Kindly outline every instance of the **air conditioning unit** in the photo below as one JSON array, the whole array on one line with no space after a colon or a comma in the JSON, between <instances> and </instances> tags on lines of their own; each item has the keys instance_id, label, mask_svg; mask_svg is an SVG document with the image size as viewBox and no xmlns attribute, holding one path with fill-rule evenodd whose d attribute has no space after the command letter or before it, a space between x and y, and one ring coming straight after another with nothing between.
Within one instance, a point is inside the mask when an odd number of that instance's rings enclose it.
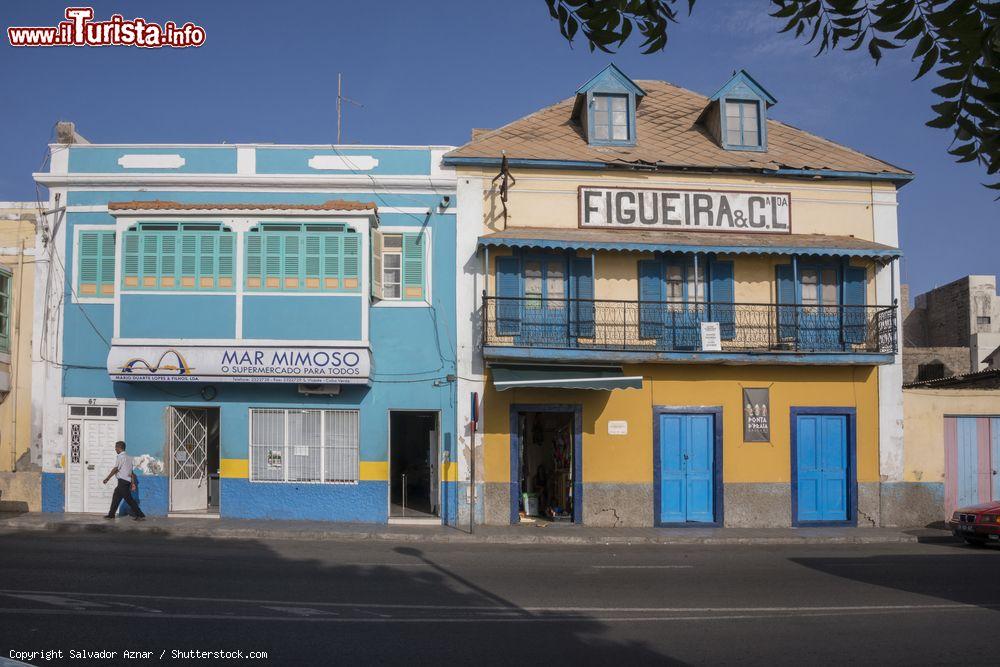
<instances>
[{"instance_id":1,"label":"air conditioning unit","mask_svg":"<svg viewBox=\"0 0 1000 667\"><path fill-rule=\"evenodd\" d=\"M341 385L337 384L298 384L298 393L305 395L330 395L328 396L339 395L341 392Z\"/></svg>"}]
</instances>

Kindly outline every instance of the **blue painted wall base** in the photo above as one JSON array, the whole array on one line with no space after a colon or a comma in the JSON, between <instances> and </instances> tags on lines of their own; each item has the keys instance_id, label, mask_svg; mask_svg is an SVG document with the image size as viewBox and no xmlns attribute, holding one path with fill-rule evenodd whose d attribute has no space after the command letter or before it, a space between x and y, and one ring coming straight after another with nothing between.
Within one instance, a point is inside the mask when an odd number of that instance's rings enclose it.
<instances>
[{"instance_id":1,"label":"blue painted wall base","mask_svg":"<svg viewBox=\"0 0 1000 667\"><path fill-rule=\"evenodd\" d=\"M388 523L388 483L383 481L362 481L357 484L308 484L251 482L247 479L221 478L220 515L224 518L281 519L377 523Z\"/></svg>"},{"instance_id":2,"label":"blue painted wall base","mask_svg":"<svg viewBox=\"0 0 1000 667\"><path fill-rule=\"evenodd\" d=\"M41 482L42 508L42 512L65 512L64 482L64 473L43 473Z\"/></svg>"}]
</instances>

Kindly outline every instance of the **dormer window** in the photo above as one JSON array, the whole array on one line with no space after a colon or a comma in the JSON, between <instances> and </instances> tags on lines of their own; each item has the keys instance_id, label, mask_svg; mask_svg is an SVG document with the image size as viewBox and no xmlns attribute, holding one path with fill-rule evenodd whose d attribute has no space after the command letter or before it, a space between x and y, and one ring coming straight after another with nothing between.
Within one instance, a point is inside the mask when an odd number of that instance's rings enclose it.
<instances>
[{"instance_id":1,"label":"dormer window","mask_svg":"<svg viewBox=\"0 0 1000 667\"><path fill-rule=\"evenodd\" d=\"M724 150L739 151L767 151L767 110L776 103L776 99L744 70L740 70L710 98L709 103L699 117L698 122L703 125Z\"/></svg>"},{"instance_id":2,"label":"dormer window","mask_svg":"<svg viewBox=\"0 0 1000 667\"><path fill-rule=\"evenodd\" d=\"M626 142L630 140L629 116L628 111L628 95L623 95L598 93L593 95L593 116L592 127L594 139L602 141Z\"/></svg>"},{"instance_id":3,"label":"dormer window","mask_svg":"<svg viewBox=\"0 0 1000 667\"><path fill-rule=\"evenodd\" d=\"M756 149L761 147L761 142L759 102L755 100L751 101L743 100L727 100L725 104L725 120L726 142L731 148L752 148Z\"/></svg>"},{"instance_id":4,"label":"dormer window","mask_svg":"<svg viewBox=\"0 0 1000 667\"><path fill-rule=\"evenodd\" d=\"M596 146L633 146L636 142L636 107L646 93L612 63L577 90L577 98L571 118L578 123L588 144Z\"/></svg>"}]
</instances>

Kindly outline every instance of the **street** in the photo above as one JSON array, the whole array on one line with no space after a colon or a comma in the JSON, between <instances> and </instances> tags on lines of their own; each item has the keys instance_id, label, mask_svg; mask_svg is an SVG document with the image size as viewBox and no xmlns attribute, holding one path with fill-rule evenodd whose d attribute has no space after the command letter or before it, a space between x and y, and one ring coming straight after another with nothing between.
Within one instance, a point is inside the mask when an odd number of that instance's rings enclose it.
<instances>
[{"instance_id":1,"label":"street","mask_svg":"<svg viewBox=\"0 0 1000 667\"><path fill-rule=\"evenodd\" d=\"M507 546L404 543L217 540L121 534L73 535L19 533L0 536L0 657L18 657L10 651L62 651L62 661L28 660L34 664L82 663L87 651L103 651L91 665L194 658L194 651L226 651L248 660L253 652L265 652L270 664L473 663L481 664L650 663L931 663L996 664L995 633L1000 621L1000 548L975 549L956 543L760 547L678 546Z\"/></svg>"}]
</instances>

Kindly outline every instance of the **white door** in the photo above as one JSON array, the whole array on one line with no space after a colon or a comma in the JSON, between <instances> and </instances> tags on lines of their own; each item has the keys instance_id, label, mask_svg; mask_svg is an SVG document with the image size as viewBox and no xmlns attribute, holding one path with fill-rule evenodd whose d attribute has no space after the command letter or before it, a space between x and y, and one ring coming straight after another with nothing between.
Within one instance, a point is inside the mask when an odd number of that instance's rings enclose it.
<instances>
[{"instance_id":1,"label":"white door","mask_svg":"<svg viewBox=\"0 0 1000 667\"><path fill-rule=\"evenodd\" d=\"M430 503L432 513L437 514L439 505L439 466L438 433L435 429L429 432L429 451L428 455L430 486Z\"/></svg>"},{"instance_id":2,"label":"white door","mask_svg":"<svg viewBox=\"0 0 1000 667\"><path fill-rule=\"evenodd\" d=\"M190 511L207 510L208 498L207 442L208 438L207 419L207 410L198 408L168 408L171 461L170 494L170 511Z\"/></svg>"},{"instance_id":3,"label":"white door","mask_svg":"<svg viewBox=\"0 0 1000 667\"><path fill-rule=\"evenodd\" d=\"M118 425L117 421L83 419L82 424L82 445L84 465L84 476L83 480L84 490L84 512L93 513L99 512L108 513L116 482L113 478L106 484L101 483L114 466L116 455L114 446L118 438Z\"/></svg>"},{"instance_id":4,"label":"white door","mask_svg":"<svg viewBox=\"0 0 1000 667\"><path fill-rule=\"evenodd\" d=\"M86 467L84 463L83 436L83 419L73 419L68 422L67 430L68 440L66 490L66 499L65 512L84 512L84 492Z\"/></svg>"}]
</instances>

